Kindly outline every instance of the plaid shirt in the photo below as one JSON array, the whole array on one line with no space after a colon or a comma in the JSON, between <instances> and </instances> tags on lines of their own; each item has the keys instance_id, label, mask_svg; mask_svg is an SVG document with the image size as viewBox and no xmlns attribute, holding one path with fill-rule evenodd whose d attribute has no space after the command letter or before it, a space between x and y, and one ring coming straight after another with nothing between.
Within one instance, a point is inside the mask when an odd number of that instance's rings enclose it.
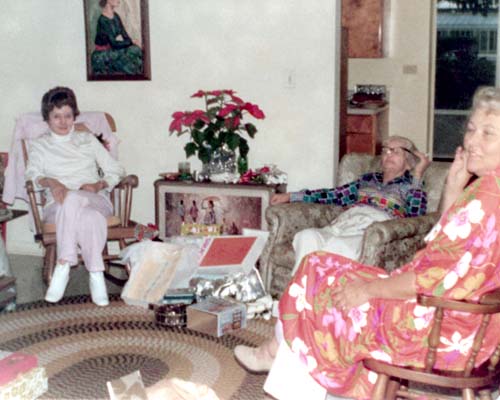
<instances>
[{"instance_id":1,"label":"plaid shirt","mask_svg":"<svg viewBox=\"0 0 500 400\"><path fill-rule=\"evenodd\" d=\"M292 202L302 201L311 203L330 204L347 207L358 204L366 204L380 209L395 217L412 217L426 214L427 204L427 195L425 191L422 187L421 181L413 177L408 170L403 175L383 184L383 174L379 172L368 173L363 175L357 180L347 184L330 189L305 190L292 193L290 198Z\"/></svg>"}]
</instances>

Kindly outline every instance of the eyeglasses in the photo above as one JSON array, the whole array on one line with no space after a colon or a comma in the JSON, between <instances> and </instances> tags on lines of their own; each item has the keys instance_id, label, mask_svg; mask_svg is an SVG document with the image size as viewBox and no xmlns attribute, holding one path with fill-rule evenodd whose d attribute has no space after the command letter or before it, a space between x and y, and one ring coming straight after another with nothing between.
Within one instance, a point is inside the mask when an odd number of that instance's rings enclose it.
<instances>
[{"instance_id":1,"label":"eyeglasses","mask_svg":"<svg viewBox=\"0 0 500 400\"><path fill-rule=\"evenodd\" d=\"M381 153L383 155L388 155L392 153L399 155L405 154L403 153L406 152L410 154L414 154L410 150L404 147L398 146L400 147L394 147L382 146Z\"/></svg>"}]
</instances>

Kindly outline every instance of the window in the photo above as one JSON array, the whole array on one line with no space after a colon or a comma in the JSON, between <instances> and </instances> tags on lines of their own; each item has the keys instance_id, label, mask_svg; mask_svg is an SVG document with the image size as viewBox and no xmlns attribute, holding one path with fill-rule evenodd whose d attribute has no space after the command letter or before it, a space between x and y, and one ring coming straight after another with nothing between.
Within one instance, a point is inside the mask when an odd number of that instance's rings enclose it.
<instances>
[{"instance_id":1,"label":"window","mask_svg":"<svg viewBox=\"0 0 500 400\"><path fill-rule=\"evenodd\" d=\"M477 87L487 85L495 85L496 76L498 14L498 0L483 2L489 8L480 10L472 8L478 5L477 1L445 1L437 0L436 4L437 10L437 30L435 90L434 131L434 138L433 149L434 159L453 159L456 147L462 143L463 130L471 104L472 97Z\"/></svg>"}]
</instances>

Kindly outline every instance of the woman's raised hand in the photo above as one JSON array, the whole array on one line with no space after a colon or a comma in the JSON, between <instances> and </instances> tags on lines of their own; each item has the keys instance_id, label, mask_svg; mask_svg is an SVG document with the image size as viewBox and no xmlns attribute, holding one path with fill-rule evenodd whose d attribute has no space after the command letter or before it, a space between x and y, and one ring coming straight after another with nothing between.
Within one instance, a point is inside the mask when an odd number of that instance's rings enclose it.
<instances>
[{"instance_id":1,"label":"woman's raised hand","mask_svg":"<svg viewBox=\"0 0 500 400\"><path fill-rule=\"evenodd\" d=\"M430 164L430 159L428 155L419 151L414 151L413 154L418 158L418 162L414 168L414 177L420 179L421 179L425 171L428 167Z\"/></svg>"},{"instance_id":2,"label":"woman's raised hand","mask_svg":"<svg viewBox=\"0 0 500 400\"><path fill-rule=\"evenodd\" d=\"M460 145L456 150L454 159L449 169L440 206L440 211L443 212L449 208L454 203L465 187L472 176L467 169L467 164L468 154Z\"/></svg>"},{"instance_id":3,"label":"woman's raised hand","mask_svg":"<svg viewBox=\"0 0 500 400\"><path fill-rule=\"evenodd\" d=\"M467 168L467 164L468 154L460 145L456 150L454 159L449 170L446 184L455 186L458 190L462 191L470 179L472 174L468 172Z\"/></svg>"},{"instance_id":4,"label":"woman's raised hand","mask_svg":"<svg viewBox=\"0 0 500 400\"><path fill-rule=\"evenodd\" d=\"M290 193L277 193L273 194L270 200L270 204L272 205L286 203L290 202Z\"/></svg>"}]
</instances>

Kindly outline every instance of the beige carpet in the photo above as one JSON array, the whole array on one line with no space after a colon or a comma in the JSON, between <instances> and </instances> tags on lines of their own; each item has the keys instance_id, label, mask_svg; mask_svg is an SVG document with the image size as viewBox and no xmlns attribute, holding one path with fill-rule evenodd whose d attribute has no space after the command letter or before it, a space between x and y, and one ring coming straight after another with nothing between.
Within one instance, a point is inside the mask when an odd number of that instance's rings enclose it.
<instances>
[{"instance_id":1,"label":"beige carpet","mask_svg":"<svg viewBox=\"0 0 500 400\"><path fill-rule=\"evenodd\" d=\"M249 375L233 359L233 348L238 344L258 345L273 334L273 322L258 320L250 320L247 328L218 338L185 329L171 328L156 325L152 311L126 305L115 296L109 307L97 307L90 302L87 296L78 296L62 300L63 304L55 305L39 302L23 305L14 313L0 314L0 349L10 351L22 351L38 355L40 364L45 367L49 378L49 392L42 398L49 399L107 399L106 382L140 369L146 387L165 377L174 377L206 384L212 388L221 399L251 400L267 398L262 390L265 375Z\"/></svg>"}]
</instances>

